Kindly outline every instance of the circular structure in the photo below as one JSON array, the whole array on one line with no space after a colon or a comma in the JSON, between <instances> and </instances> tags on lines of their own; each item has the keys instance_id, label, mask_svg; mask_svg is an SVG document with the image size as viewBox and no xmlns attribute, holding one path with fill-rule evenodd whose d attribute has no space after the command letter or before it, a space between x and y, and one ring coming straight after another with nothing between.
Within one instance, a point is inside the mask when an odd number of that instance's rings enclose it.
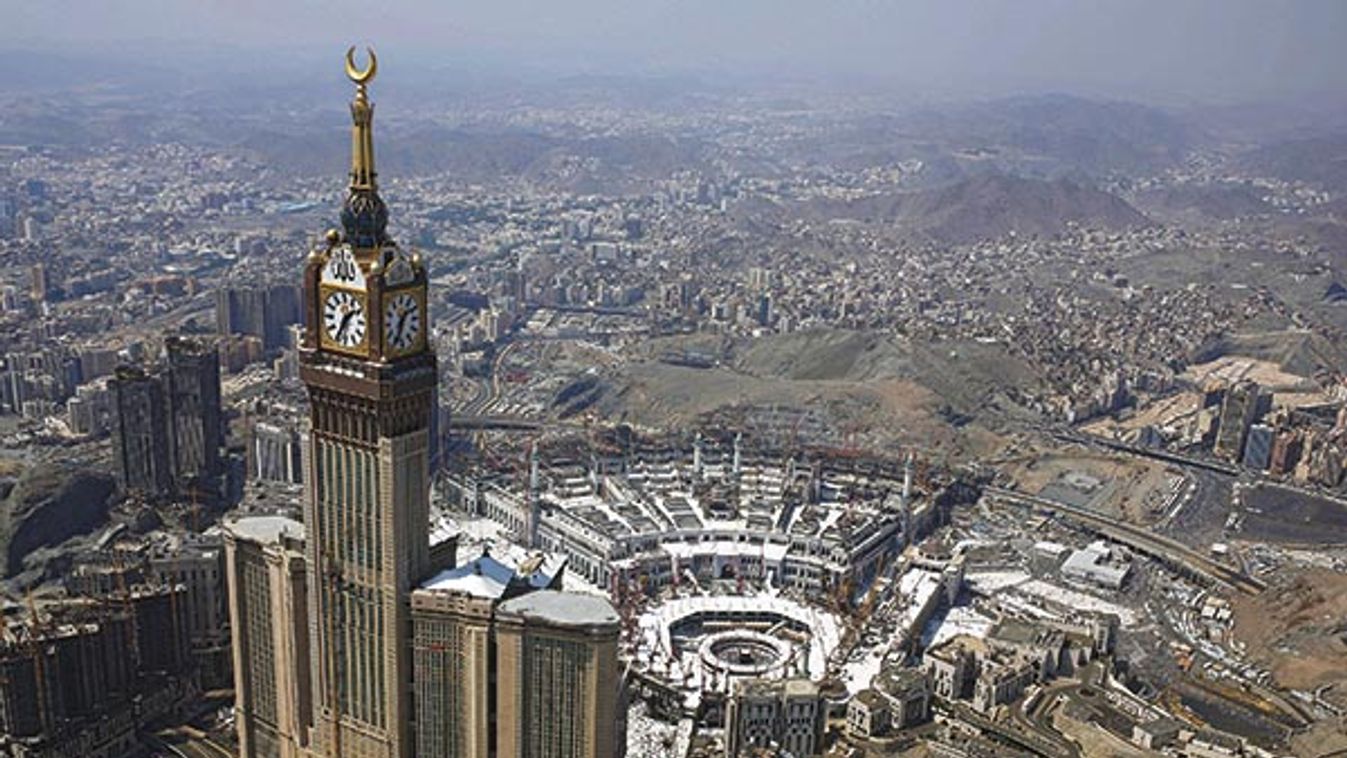
<instances>
[{"instance_id":1,"label":"circular structure","mask_svg":"<svg viewBox=\"0 0 1347 758\"><path fill-rule=\"evenodd\" d=\"M777 679L801 674L817 680L826 674L828 658L840 643L840 621L830 612L783 597L765 594L736 596L698 595L671 599L642 613L634 641L634 657L640 674L677 692L684 708L694 712L704 693L727 693L737 679L754 678Z\"/></svg>"},{"instance_id":2,"label":"circular structure","mask_svg":"<svg viewBox=\"0 0 1347 758\"><path fill-rule=\"evenodd\" d=\"M703 666L709 671L731 676L758 677L773 675L782 672L793 657L794 648L789 642L765 633L746 630L732 630L712 634L704 638L699 646L699 657Z\"/></svg>"}]
</instances>

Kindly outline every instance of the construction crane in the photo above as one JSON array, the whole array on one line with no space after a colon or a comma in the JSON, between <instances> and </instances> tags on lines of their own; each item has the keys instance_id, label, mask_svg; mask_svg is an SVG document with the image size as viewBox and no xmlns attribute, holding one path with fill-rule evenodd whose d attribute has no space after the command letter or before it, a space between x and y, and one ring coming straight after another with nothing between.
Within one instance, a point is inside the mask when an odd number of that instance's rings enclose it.
<instances>
[{"instance_id":1,"label":"construction crane","mask_svg":"<svg viewBox=\"0 0 1347 758\"><path fill-rule=\"evenodd\" d=\"M31 588L26 594L26 603L29 611L27 645L32 660L36 690L36 701L40 728L47 730L49 723L49 716L47 712L47 701L48 695L41 637L44 631L41 626L38 610Z\"/></svg>"}]
</instances>

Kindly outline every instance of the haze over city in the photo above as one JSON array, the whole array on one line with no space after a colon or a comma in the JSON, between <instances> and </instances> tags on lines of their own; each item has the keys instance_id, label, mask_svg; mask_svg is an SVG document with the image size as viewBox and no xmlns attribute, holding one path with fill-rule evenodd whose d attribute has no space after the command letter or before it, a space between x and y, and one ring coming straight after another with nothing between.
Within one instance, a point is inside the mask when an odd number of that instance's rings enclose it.
<instances>
[{"instance_id":1,"label":"haze over city","mask_svg":"<svg viewBox=\"0 0 1347 758\"><path fill-rule=\"evenodd\" d=\"M235 56L226 69L262 75L269 71L318 76L313 63L357 38L399 53L393 64L409 77L453 80L455 63L476 71L624 76L673 73L755 80L778 77L849 87L885 87L925 98L1051 92L1203 104L1328 94L1340 86L1339 72L1346 66L1347 10L1334 1L1256 2L1247 0L1139 1L1096 5L1061 0L942 2L840 2L749 0L742 2L577 0L563 3L509 2L227 2L189 3L137 0L115 3L59 0L13 7L0 38L3 49L137 61L148 66L207 65Z\"/></svg>"},{"instance_id":2,"label":"haze over city","mask_svg":"<svg viewBox=\"0 0 1347 758\"><path fill-rule=\"evenodd\" d=\"M828 758L1037 756L1324 757L1347 754L1347 9L1342 2L766 2L353 2L51 2L7 8L0 40L0 758Z\"/></svg>"}]
</instances>

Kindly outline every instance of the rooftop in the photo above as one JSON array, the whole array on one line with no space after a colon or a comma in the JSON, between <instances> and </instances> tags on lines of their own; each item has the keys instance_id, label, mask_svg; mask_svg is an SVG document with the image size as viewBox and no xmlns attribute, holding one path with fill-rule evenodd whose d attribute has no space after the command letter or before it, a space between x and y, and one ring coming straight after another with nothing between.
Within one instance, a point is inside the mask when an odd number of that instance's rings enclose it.
<instances>
[{"instance_id":1,"label":"rooftop","mask_svg":"<svg viewBox=\"0 0 1347 758\"><path fill-rule=\"evenodd\" d=\"M540 590L505 601L498 608L499 612L517 614L527 619L536 619L553 625L572 626L603 624L617 624L620 618L613 606L607 599L593 595L546 590Z\"/></svg>"},{"instance_id":2,"label":"rooftop","mask_svg":"<svg viewBox=\"0 0 1347 758\"><path fill-rule=\"evenodd\" d=\"M456 592L487 599L503 598L511 586L533 589L542 589L550 585L557 574L564 567L565 558L557 556L537 556L526 561L521 570L496 558L485 551L480 556L462 565L442 571L421 585L420 589Z\"/></svg>"},{"instance_id":3,"label":"rooftop","mask_svg":"<svg viewBox=\"0 0 1347 758\"><path fill-rule=\"evenodd\" d=\"M283 516L250 516L230 521L225 524L226 530L237 538L268 544L279 542L282 536L303 539L305 535L305 529L302 523Z\"/></svg>"}]
</instances>

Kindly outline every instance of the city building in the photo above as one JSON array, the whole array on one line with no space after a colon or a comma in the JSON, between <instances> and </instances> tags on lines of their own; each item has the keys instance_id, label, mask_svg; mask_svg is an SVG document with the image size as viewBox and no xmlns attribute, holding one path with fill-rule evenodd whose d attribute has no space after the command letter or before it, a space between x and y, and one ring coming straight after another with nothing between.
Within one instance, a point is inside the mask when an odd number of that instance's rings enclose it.
<instances>
[{"instance_id":1,"label":"city building","mask_svg":"<svg viewBox=\"0 0 1347 758\"><path fill-rule=\"evenodd\" d=\"M198 489L209 491L221 470L220 448L223 442L223 425L218 350L212 345L198 340L171 336L166 342L166 355L163 376L164 393L168 403L168 440L176 490L185 493Z\"/></svg>"},{"instance_id":2,"label":"city building","mask_svg":"<svg viewBox=\"0 0 1347 758\"><path fill-rule=\"evenodd\" d=\"M1256 382L1242 381L1229 388L1222 403L1218 430L1213 450L1218 455L1230 460L1239 461L1243 452L1250 427L1269 410L1271 403L1271 395L1260 387Z\"/></svg>"},{"instance_id":3,"label":"city building","mask_svg":"<svg viewBox=\"0 0 1347 758\"><path fill-rule=\"evenodd\" d=\"M1131 571L1131 562L1121 547L1098 540L1081 549L1072 552L1061 565L1060 569L1062 576L1068 579L1116 590L1121 588Z\"/></svg>"},{"instance_id":4,"label":"city building","mask_svg":"<svg viewBox=\"0 0 1347 758\"><path fill-rule=\"evenodd\" d=\"M222 469L220 450L223 440L223 414L221 403L218 354L214 347L192 339L171 336L166 342L164 362L155 373L136 366L119 367L110 381L115 415L113 422L114 473L121 489L154 498L172 496L211 497Z\"/></svg>"},{"instance_id":5,"label":"city building","mask_svg":"<svg viewBox=\"0 0 1347 758\"><path fill-rule=\"evenodd\" d=\"M94 602L81 597L42 606L30 602L26 620L8 622L0 639L0 753L17 758L62 758L69 756L116 758L139 751L138 731L157 720L176 715L199 694L193 676L181 586L141 585L123 588L114 602Z\"/></svg>"},{"instance_id":6,"label":"city building","mask_svg":"<svg viewBox=\"0 0 1347 758\"><path fill-rule=\"evenodd\" d=\"M225 526L225 549L235 694L235 718L241 758L298 758L308 743L312 715L313 695L309 665L309 622L303 524L278 516L254 516L234 520Z\"/></svg>"},{"instance_id":7,"label":"city building","mask_svg":"<svg viewBox=\"0 0 1347 758\"><path fill-rule=\"evenodd\" d=\"M299 431L289 424L278 420L256 420L250 425L249 442L247 453L248 474L251 479L262 481L301 484L303 480L302 453L302 440Z\"/></svg>"},{"instance_id":8,"label":"city building","mask_svg":"<svg viewBox=\"0 0 1347 758\"><path fill-rule=\"evenodd\" d=\"M264 351L273 351L287 346L289 328L302 320L300 291L292 284L265 285L228 285L216 291L215 298L216 331L221 335L245 335L260 338Z\"/></svg>"},{"instance_id":9,"label":"city building","mask_svg":"<svg viewBox=\"0 0 1347 758\"><path fill-rule=\"evenodd\" d=\"M450 756L488 756L503 738L495 730L500 723L500 697L492 698L489 682L498 680L497 664L499 645L496 634L496 611L501 602L523 594L560 585L563 561L536 561L533 565L515 568L485 553L467 563L443 570L420 585L411 595L414 679L418 722L417 755L427 758L446 758Z\"/></svg>"},{"instance_id":10,"label":"city building","mask_svg":"<svg viewBox=\"0 0 1347 758\"><path fill-rule=\"evenodd\" d=\"M874 688L867 688L855 694L848 704L846 722L848 735L855 739L863 740L886 735L890 728L892 716L889 698Z\"/></svg>"},{"instance_id":11,"label":"city building","mask_svg":"<svg viewBox=\"0 0 1347 758\"><path fill-rule=\"evenodd\" d=\"M931 676L928 671L918 668L889 668L882 672L873 683L875 689L888 703L888 723L891 728L897 730L907 728L928 721L930 717L930 702L933 694Z\"/></svg>"},{"instance_id":12,"label":"city building","mask_svg":"<svg viewBox=\"0 0 1347 758\"><path fill-rule=\"evenodd\" d=\"M737 682L726 707L725 730L725 758L737 758L755 748L785 751L794 756L813 756L819 754L826 714L818 684L806 679L764 680L749 679Z\"/></svg>"},{"instance_id":13,"label":"city building","mask_svg":"<svg viewBox=\"0 0 1347 758\"><path fill-rule=\"evenodd\" d=\"M175 536L171 543L153 547L146 559L145 574L152 584L181 586L185 589L183 614L197 678L203 689L222 689L231 686L230 630L226 605L225 566L223 542L217 533L202 534L189 532Z\"/></svg>"},{"instance_id":14,"label":"city building","mask_svg":"<svg viewBox=\"0 0 1347 758\"><path fill-rule=\"evenodd\" d=\"M517 572L486 555L455 569L456 535L431 543L429 524L432 424L437 392L436 357L427 338L426 269L419 257L405 253L386 235L387 210L376 188L368 82L374 74L373 54L363 73L348 54L347 72L354 82L351 184L341 212L342 230L330 232L305 263L302 307L306 323L298 349L299 376L308 390L310 417L301 430L304 526L275 517L242 518L229 525L225 541L239 742L245 758L397 758L474 755L508 758L609 758L622 755L625 733L617 652L619 618L607 599L557 592L563 559L540 559ZM264 453L258 472L289 474L288 442Z\"/></svg>"},{"instance_id":15,"label":"city building","mask_svg":"<svg viewBox=\"0 0 1347 758\"><path fill-rule=\"evenodd\" d=\"M609 600L596 596L541 590L504 601L497 607L497 757L502 758L619 758L625 754L626 733L621 678L617 651L621 620Z\"/></svg>"},{"instance_id":16,"label":"city building","mask_svg":"<svg viewBox=\"0 0 1347 758\"><path fill-rule=\"evenodd\" d=\"M1244 467L1255 471L1264 471L1270 467L1272 460L1272 452L1275 441L1275 429L1267 424L1254 424L1249 429L1245 444L1242 462Z\"/></svg>"},{"instance_id":17,"label":"city building","mask_svg":"<svg viewBox=\"0 0 1347 758\"><path fill-rule=\"evenodd\" d=\"M157 496L170 492L173 484L166 416L167 410L162 386L158 378L137 367L122 367L117 370L111 382L116 411L113 429L113 452L114 474L120 488L124 491Z\"/></svg>"}]
</instances>

